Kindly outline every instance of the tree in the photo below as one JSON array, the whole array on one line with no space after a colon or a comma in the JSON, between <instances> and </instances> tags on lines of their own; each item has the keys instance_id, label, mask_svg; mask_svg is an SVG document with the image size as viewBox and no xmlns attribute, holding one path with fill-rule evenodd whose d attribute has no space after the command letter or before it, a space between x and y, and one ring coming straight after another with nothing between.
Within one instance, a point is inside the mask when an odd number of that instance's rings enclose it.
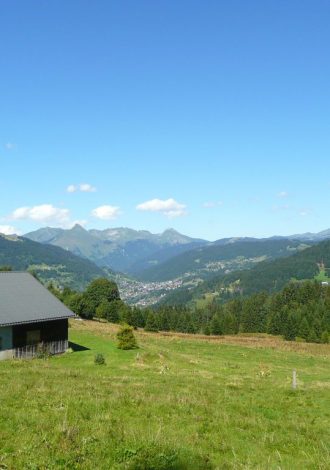
<instances>
[{"instance_id":1,"label":"tree","mask_svg":"<svg viewBox=\"0 0 330 470\"><path fill-rule=\"evenodd\" d=\"M156 332L158 331L158 326L156 318L152 310L149 310L147 316L147 318L145 326L145 331Z\"/></svg>"},{"instance_id":2,"label":"tree","mask_svg":"<svg viewBox=\"0 0 330 470\"><path fill-rule=\"evenodd\" d=\"M210 333L213 335L222 335L223 333L222 326L218 314L215 314L212 318L210 324Z\"/></svg>"},{"instance_id":3,"label":"tree","mask_svg":"<svg viewBox=\"0 0 330 470\"><path fill-rule=\"evenodd\" d=\"M111 302L109 302L109 307L108 309L106 318L108 322L114 323L118 323L119 321L119 312L121 307L122 301L120 300L115 300Z\"/></svg>"},{"instance_id":4,"label":"tree","mask_svg":"<svg viewBox=\"0 0 330 470\"><path fill-rule=\"evenodd\" d=\"M126 324L123 324L117 334L117 338L118 342L117 348L125 350L134 349L138 347L134 333L133 327L130 326Z\"/></svg>"},{"instance_id":5,"label":"tree","mask_svg":"<svg viewBox=\"0 0 330 470\"><path fill-rule=\"evenodd\" d=\"M307 317L304 317L301 322L299 326L298 332L298 336L306 340L308 339L310 332L310 327L306 318Z\"/></svg>"},{"instance_id":6,"label":"tree","mask_svg":"<svg viewBox=\"0 0 330 470\"><path fill-rule=\"evenodd\" d=\"M297 335L298 329L298 327L295 313L291 311L288 315L287 321L285 325L284 336L284 338L288 341L295 341Z\"/></svg>"},{"instance_id":7,"label":"tree","mask_svg":"<svg viewBox=\"0 0 330 470\"><path fill-rule=\"evenodd\" d=\"M96 316L101 319L104 319L108 317L109 311L111 307L111 303L106 300L104 300L97 306L96 311Z\"/></svg>"},{"instance_id":8,"label":"tree","mask_svg":"<svg viewBox=\"0 0 330 470\"><path fill-rule=\"evenodd\" d=\"M324 331L321 336L321 342L325 344L328 344L329 342L329 333L326 331Z\"/></svg>"},{"instance_id":9,"label":"tree","mask_svg":"<svg viewBox=\"0 0 330 470\"><path fill-rule=\"evenodd\" d=\"M93 315L96 313L96 308L104 301L113 302L111 301L120 300L119 292L116 283L105 278L98 278L91 282L86 289L84 293L84 299L85 303L90 311Z\"/></svg>"},{"instance_id":10,"label":"tree","mask_svg":"<svg viewBox=\"0 0 330 470\"><path fill-rule=\"evenodd\" d=\"M80 316L84 316L83 311L84 307L83 302L83 294L81 293L76 293L73 295L68 299L67 300L66 304L75 314Z\"/></svg>"},{"instance_id":11,"label":"tree","mask_svg":"<svg viewBox=\"0 0 330 470\"><path fill-rule=\"evenodd\" d=\"M226 334L236 334L238 329L237 321L232 313L225 313L223 317L223 333Z\"/></svg>"},{"instance_id":12,"label":"tree","mask_svg":"<svg viewBox=\"0 0 330 470\"><path fill-rule=\"evenodd\" d=\"M245 300L243 304L241 320L241 330L244 332L261 332L265 330L265 322L266 316L265 303L267 299L267 294L263 293L253 295Z\"/></svg>"}]
</instances>

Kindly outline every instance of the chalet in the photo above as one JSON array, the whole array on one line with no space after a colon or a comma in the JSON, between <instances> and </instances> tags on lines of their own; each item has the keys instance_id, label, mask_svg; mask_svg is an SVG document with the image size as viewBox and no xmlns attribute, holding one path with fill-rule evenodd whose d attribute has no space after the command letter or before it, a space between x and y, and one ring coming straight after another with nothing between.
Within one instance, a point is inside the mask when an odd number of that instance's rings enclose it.
<instances>
[{"instance_id":1,"label":"chalet","mask_svg":"<svg viewBox=\"0 0 330 470\"><path fill-rule=\"evenodd\" d=\"M0 272L0 359L19 357L33 357L41 348L45 348L51 354L64 353L68 347L68 319L75 315L30 274L25 272Z\"/></svg>"}]
</instances>

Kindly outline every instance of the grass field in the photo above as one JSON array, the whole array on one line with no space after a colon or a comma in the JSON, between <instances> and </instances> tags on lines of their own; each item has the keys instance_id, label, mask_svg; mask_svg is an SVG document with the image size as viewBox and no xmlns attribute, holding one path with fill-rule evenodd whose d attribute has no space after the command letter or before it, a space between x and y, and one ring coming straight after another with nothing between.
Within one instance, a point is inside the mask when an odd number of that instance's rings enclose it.
<instances>
[{"instance_id":1,"label":"grass field","mask_svg":"<svg viewBox=\"0 0 330 470\"><path fill-rule=\"evenodd\" d=\"M4 361L0 363L0 469L101 469L178 469L330 469L329 430L330 406L330 345L288 343L268 336L211 338L182 335L136 333L140 348L132 351L117 350L115 343L115 326L94 322L71 321L70 340L86 349L47 359L37 359L30 361ZM295 367L298 375L298 390L291 390L291 374ZM103 353L106 365L94 365L95 353Z\"/></svg>"}]
</instances>

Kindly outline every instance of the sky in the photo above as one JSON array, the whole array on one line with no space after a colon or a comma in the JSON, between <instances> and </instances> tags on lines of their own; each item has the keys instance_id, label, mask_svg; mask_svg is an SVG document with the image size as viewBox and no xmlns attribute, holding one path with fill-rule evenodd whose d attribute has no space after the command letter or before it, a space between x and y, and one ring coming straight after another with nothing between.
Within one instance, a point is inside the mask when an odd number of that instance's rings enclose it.
<instances>
[{"instance_id":1,"label":"sky","mask_svg":"<svg viewBox=\"0 0 330 470\"><path fill-rule=\"evenodd\" d=\"M326 0L179 0L69 0L2 0L0 6L0 232L23 234L43 226L70 227L77 222L88 228L129 227L158 233L170 227L191 236L213 240L225 237L286 235L329 228L330 162L330 2Z\"/></svg>"}]
</instances>

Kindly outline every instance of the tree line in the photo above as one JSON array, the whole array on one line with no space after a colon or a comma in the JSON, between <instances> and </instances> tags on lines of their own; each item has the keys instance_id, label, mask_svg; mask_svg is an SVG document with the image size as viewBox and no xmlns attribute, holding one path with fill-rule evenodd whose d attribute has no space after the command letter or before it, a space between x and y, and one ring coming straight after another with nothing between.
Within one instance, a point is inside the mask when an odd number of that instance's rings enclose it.
<instances>
[{"instance_id":1,"label":"tree line","mask_svg":"<svg viewBox=\"0 0 330 470\"><path fill-rule=\"evenodd\" d=\"M321 342L325 343L329 342L330 325L330 286L324 286L315 281L307 281L302 283L292 282L280 291L272 294L264 293L257 293L245 298L235 298L223 304L214 301L201 309L181 305L175 306L160 306L156 308L141 308L134 306L130 306L121 300L116 283L104 278L100 278L91 282L83 292L77 292L65 287L61 292L50 283L49 289L73 311L83 318L90 319L97 318L106 320L113 323L126 323L136 328L143 328L147 331L174 331L193 334L198 333L209 335L219 335L245 333L266 333L283 336L287 340L294 341Z\"/></svg>"}]
</instances>

